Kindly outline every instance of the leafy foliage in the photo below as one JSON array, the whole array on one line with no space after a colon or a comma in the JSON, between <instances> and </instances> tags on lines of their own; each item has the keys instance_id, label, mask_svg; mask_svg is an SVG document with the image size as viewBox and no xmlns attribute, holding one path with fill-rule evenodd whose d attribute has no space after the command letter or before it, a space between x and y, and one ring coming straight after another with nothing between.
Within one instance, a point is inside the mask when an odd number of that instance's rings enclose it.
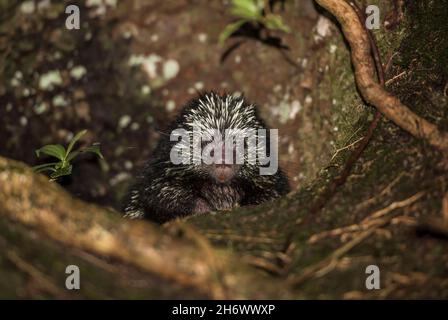
<instances>
[{"instance_id":1,"label":"leafy foliage","mask_svg":"<svg viewBox=\"0 0 448 320\"><path fill-rule=\"evenodd\" d=\"M48 171L52 172L49 177L54 180L62 176L71 175L73 166L72 162L76 157L82 153L86 153L87 152L96 154L100 159L104 158L100 150L99 144L94 144L87 147L82 147L74 151L72 151L77 141L81 139L87 132L87 130L83 130L76 134L70 142L66 150L62 145L56 144L46 145L35 151L38 158L42 153L54 157L60 161L47 163L33 167L33 168L37 173Z\"/></svg>"},{"instance_id":2,"label":"leafy foliage","mask_svg":"<svg viewBox=\"0 0 448 320\"><path fill-rule=\"evenodd\" d=\"M248 22L254 22L259 24L270 30L279 30L290 33L290 28L286 25L284 23L281 16L268 12L265 7L269 1L259 0L231 0L231 6L230 13L234 16L238 18L238 20L227 25L221 33L219 39L219 44L224 44L225 40L238 30L243 25Z\"/></svg>"}]
</instances>

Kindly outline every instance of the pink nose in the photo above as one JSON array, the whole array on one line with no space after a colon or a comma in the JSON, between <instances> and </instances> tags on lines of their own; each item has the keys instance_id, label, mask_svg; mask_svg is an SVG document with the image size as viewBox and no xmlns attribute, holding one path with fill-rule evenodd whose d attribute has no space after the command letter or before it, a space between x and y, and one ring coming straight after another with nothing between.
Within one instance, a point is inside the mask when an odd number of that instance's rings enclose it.
<instances>
[{"instance_id":1,"label":"pink nose","mask_svg":"<svg viewBox=\"0 0 448 320\"><path fill-rule=\"evenodd\" d=\"M213 166L213 172L216 179L220 182L226 182L232 179L235 173L234 167L231 165L222 164L218 164Z\"/></svg>"}]
</instances>

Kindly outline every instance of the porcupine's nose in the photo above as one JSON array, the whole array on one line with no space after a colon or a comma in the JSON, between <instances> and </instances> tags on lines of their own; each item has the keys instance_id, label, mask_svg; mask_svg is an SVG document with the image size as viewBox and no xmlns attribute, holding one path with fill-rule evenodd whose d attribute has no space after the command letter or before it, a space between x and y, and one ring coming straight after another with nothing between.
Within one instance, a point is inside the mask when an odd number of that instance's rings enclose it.
<instances>
[{"instance_id":1,"label":"porcupine's nose","mask_svg":"<svg viewBox=\"0 0 448 320\"><path fill-rule=\"evenodd\" d=\"M235 175L237 170L237 166L234 164L235 156L235 148L233 148L233 154L231 159L226 159L225 154L225 144L223 144L222 147L222 151L221 162L213 165L213 174L217 181L221 182L219 183L224 183L230 181Z\"/></svg>"},{"instance_id":2,"label":"porcupine's nose","mask_svg":"<svg viewBox=\"0 0 448 320\"><path fill-rule=\"evenodd\" d=\"M216 164L213 169L215 178L219 181L219 182L224 183L231 180L234 176L235 174L235 170L234 165L222 164Z\"/></svg>"}]
</instances>

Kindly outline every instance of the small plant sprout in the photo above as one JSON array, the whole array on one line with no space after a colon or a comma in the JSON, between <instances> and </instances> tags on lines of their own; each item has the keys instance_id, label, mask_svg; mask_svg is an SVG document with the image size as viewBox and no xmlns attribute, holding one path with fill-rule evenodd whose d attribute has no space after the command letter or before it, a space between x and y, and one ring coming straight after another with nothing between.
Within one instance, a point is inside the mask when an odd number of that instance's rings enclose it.
<instances>
[{"instance_id":1,"label":"small plant sprout","mask_svg":"<svg viewBox=\"0 0 448 320\"><path fill-rule=\"evenodd\" d=\"M82 153L95 153L100 159L104 158L100 150L100 145L96 144L86 147L82 147L76 150L72 150L77 141L81 139L87 132L87 130L82 130L72 138L66 150L62 145L56 144L46 145L35 151L38 158L42 153L58 159L60 161L47 163L33 167L33 170L38 173L47 171L51 172L50 176L51 180L55 180L60 177L70 175L73 167L72 162L76 157Z\"/></svg>"},{"instance_id":2,"label":"small plant sprout","mask_svg":"<svg viewBox=\"0 0 448 320\"><path fill-rule=\"evenodd\" d=\"M281 16L272 13L269 7L269 1L265 0L231 0L231 4L230 13L238 19L235 22L228 24L221 33L219 37L219 43L222 45L225 41L229 37L238 30L247 22L257 23L263 27L270 30L280 30L289 33L291 29L283 23Z\"/></svg>"}]
</instances>

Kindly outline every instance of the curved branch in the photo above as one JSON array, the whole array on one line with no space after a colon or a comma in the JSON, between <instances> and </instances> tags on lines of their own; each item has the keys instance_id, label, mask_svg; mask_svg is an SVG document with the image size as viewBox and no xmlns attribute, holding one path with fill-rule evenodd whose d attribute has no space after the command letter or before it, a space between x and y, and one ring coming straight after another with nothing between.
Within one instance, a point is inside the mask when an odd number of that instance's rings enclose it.
<instances>
[{"instance_id":1,"label":"curved branch","mask_svg":"<svg viewBox=\"0 0 448 320\"><path fill-rule=\"evenodd\" d=\"M381 87L375 79L375 67L374 62L370 54L370 48L369 39L365 29L360 22L357 15L351 6L343 0L316 0L317 3L335 16L342 28L343 33L351 48L351 56L354 69L356 82L360 92L365 101L374 106L389 119L415 137L426 140L432 146L444 152L448 152L448 133L440 131L437 126L429 122L416 114L412 111L398 99Z\"/></svg>"},{"instance_id":2,"label":"curved branch","mask_svg":"<svg viewBox=\"0 0 448 320\"><path fill-rule=\"evenodd\" d=\"M254 278L261 276L246 266L234 263L238 258L223 252L217 252L203 236L195 232L193 228L181 223L171 226L170 232L148 222L123 219L117 212L82 202L72 197L56 183L49 182L47 177L34 173L32 169L23 164L0 156L0 220L6 218L31 228L53 240L63 244L67 247L75 248L101 256L112 258L184 287L194 288L212 298L243 298L248 296L253 288L254 292L261 290ZM274 292L278 289L268 289L272 284L262 283L262 292Z\"/></svg>"}]
</instances>

